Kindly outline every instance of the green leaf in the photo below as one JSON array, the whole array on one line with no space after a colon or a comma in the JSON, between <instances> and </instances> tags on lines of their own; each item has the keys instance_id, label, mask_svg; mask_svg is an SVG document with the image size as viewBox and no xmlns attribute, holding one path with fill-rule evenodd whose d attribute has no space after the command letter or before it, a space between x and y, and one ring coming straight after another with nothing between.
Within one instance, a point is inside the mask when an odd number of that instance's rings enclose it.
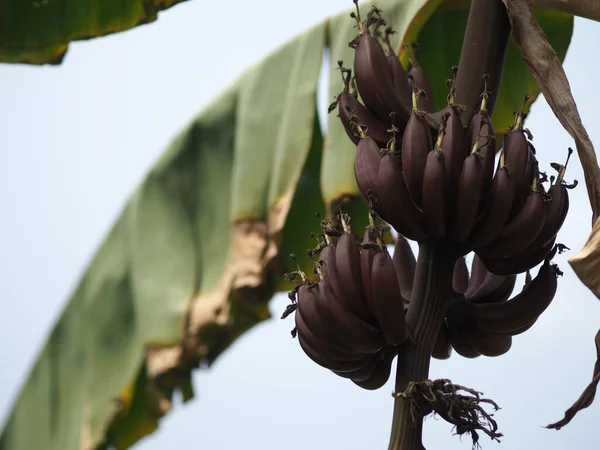
<instances>
[{"instance_id":1,"label":"green leaf","mask_svg":"<svg viewBox=\"0 0 600 450\"><path fill-rule=\"evenodd\" d=\"M11 63L42 64L61 64L70 41L87 39L127 30L156 20L159 12L185 0L130 0L126 1L116 0L32 0L28 1L0 0L0 62Z\"/></svg>"},{"instance_id":2,"label":"green leaf","mask_svg":"<svg viewBox=\"0 0 600 450\"><path fill-rule=\"evenodd\" d=\"M319 222L306 221L320 206L319 180L322 139L316 112L316 87L323 56L326 28L322 23L287 44L248 71L190 123L175 139L134 193L88 269L38 359L4 429L0 443L0 449L60 449L108 447L126 448L157 427L157 421L169 408L173 390L180 389L190 398L190 370L201 362L209 364L242 333L269 316L268 304L282 275L281 246L288 252ZM286 228L286 218L291 207L292 220Z\"/></svg>"},{"instance_id":3,"label":"green leaf","mask_svg":"<svg viewBox=\"0 0 600 450\"><path fill-rule=\"evenodd\" d=\"M256 324L269 318L268 303L275 291L291 288L281 275L295 267L287 255L296 253L305 272L312 273L312 263L303 251L315 245L309 233L320 230L314 214L331 212L334 200L349 198L344 210L352 215L355 230L360 232L367 219L366 206L358 194L353 171L354 148L334 112L328 116L326 137L320 128L316 108L317 82L324 50L329 49L329 99L343 88L336 61L352 65L352 52L347 43L357 34L348 10L315 26L252 67L180 132L132 196L80 282L31 371L0 437L0 450L126 448L158 427L158 419L170 409L173 390L181 390L185 400L192 397L190 372L200 364L211 364L233 341ZM434 74L431 79L440 86L455 58L445 53L460 46L461 33L444 38L426 28L442 26L449 10L436 11L440 0L384 0L377 3L398 33L393 44L398 47L407 30L420 37L423 65ZM530 88L517 63L510 59L509 74L500 99L512 113L512 97L521 99L523 91ZM547 25L553 43L564 56L570 38L572 20L549 15ZM457 21L466 16L465 10L452 13Z\"/></svg>"}]
</instances>

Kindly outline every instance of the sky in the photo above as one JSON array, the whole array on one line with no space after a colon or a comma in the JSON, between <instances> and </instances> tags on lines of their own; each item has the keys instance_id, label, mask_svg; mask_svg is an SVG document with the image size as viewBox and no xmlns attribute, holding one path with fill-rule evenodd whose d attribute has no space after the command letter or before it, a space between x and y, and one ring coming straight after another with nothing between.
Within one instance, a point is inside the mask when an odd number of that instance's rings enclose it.
<instances>
[{"instance_id":1,"label":"sky","mask_svg":"<svg viewBox=\"0 0 600 450\"><path fill-rule=\"evenodd\" d=\"M222 3L199 0L181 4L161 14L158 22L104 38L73 44L60 67L0 66L0 85L4 87L0 104L0 203L3 208L0 224L0 359L0 422L4 422L21 384L65 302L131 193L176 133L205 105L239 76L243 70L300 32L327 17L351 6L350 0L306 0L283 11L276 0L237 1L226 11ZM159 430L136 445L136 450L262 448L295 450L337 448L359 450L387 447L392 407L392 380L377 392L366 391L314 364L288 335L293 322L278 320L288 300L281 294L270 303L273 319L256 327L235 343L209 370L194 372L195 399L184 406L178 403L161 422ZM513 339L513 347L504 357L469 360L454 354L448 361L433 361L430 378L446 378L481 391L498 402L503 409L496 414L506 449L599 449L600 437L596 431L600 401L578 415L571 424L559 432L544 429L542 425L558 420L589 382L595 357L593 338L600 325L600 303L577 279L566 260L583 246L591 228L588 198L583 183L571 193L571 210L559 239L573 250L554 259L563 271L556 299L531 330ZM573 40L564 65L580 112L594 142L600 142L600 128L594 126L600 97L596 90L599 65L593 43L600 42L600 24L576 18ZM534 104L526 126L531 129L542 168L564 160L567 147L574 145L542 98ZM452 436L452 428L439 419L427 418L423 442L429 450L471 449L470 440ZM574 158L565 178L584 181L579 161ZM318 101L322 112L330 97L322 91ZM483 448L499 448L483 436Z\"/></svg>"}]
</instances>

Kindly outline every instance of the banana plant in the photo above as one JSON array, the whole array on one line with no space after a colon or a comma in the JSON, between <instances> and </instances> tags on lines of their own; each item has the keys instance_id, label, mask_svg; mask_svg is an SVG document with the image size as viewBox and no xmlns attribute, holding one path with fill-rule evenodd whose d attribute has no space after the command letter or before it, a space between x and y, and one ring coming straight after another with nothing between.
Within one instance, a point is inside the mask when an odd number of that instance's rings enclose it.
<instances>
[{"instance_id":1,"label":"banana plant","mask_svg":"<svg viewBox=\"0 0 600 450\"><path fill-rule=\"evenodd\" d=\"M86 272L53 331L20 394L0 438L0 449L126 448L156 428L177 389L188 399L192 397L190 373L201 364L210 364L249 328L269 318L268 303L275 292L289 290L291 302L284 315L294 317L293 333L309 359L364 389L378 389L389 379L393 359L397 364L390 450L421 450L422 421L434 412L477 441L479 431L498 440L498 426L484 406L496 403L448 380L428 380L430 358L500 356L510 349L513 336L529 330L555 297L560 271L551 258L563 249L558 234L569 209L569 185L565 180L567 163L553 165L555 176L540 167L524 124L533 100L542 92L566 130L573 136L584 170L594 221L600 210L600 177L593 147L581 123L561 65L569 45L575 14L598 20L591 3L541 1L499 1L384 0L368 3L327 19L286 44L244 74L182 130L136 190ZM324 134L316 115L317 80L324 51L328 50L329 94L336 95ZM571 260L575 271L597 296L600 291L591 268L598 258L597 222L586 248ZM48 409L30 418L37 405L50 401L46 385L66 386L60 415ZM593 383L561 421L549 426L559 428L593 400ZM11 47L5 62L43 61ZM527 273L524 289L512 296L519 273ZM463 256L473 251L476 255L469 270ZM407 241L418 242L419 254L414 255ZM21 9L22 16L35 23L33 14ZM317 210L321 221L306 221ZM308 249L307 257L287 258ZM541 264L535 277L528 272Z\"/></svg>"}]
</instances>

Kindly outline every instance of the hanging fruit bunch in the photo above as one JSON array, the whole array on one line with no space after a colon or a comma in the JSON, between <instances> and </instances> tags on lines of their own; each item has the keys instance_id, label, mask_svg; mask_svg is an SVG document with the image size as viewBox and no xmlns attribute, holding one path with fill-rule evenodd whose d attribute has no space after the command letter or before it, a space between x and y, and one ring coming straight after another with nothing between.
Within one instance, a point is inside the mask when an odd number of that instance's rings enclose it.
<instances>
[{"instance_id":1,"label":"hanging fruit bunch","mask_svg":"<svg viewBox=\"0 0 600 450\"><path fill-rule=\"evenodd\" d=\"M287 275L290 280L299 278L300 282L290 294L293 299L299 298L288 310L295 309L296 327L293 331L305 353L318 364L366 389L378 389L389 379L392 360L397 354L397 347L408 339L404 308L404 304L409 300L403 300L395 269L403 266L395 265L382 240L382 229L375 226L373 222L367 229L362 242L358 243L351 231L348 216L340 212L339 219L342 228L335 228L327 218L322 223L323 232L317 247L308 253L313 258L317 281L312 281L300 270Z\"/></svg>"},{"instance_id":2,"label":"hanging fruit bunch","mask_svg":"<svg viewBox=\"0 0 600 450\"><path fill-rule=\"evenodd\" d=\"M340 211L333 221L324 220L317 248L308 252L314 263L313 279L299 269L287 278L299 281L290 294L292 302L284 316L295 310L296 327L293 332L305 353L320 365L366 389L379 389L389 378L392 360L405 345L416 345L406 313L415 301L413 291L417 262L407 240L441 248L455 260L452 286L447 289L442 320L429 355L439 359L449 358L453 347L462 357L499 356L511 349L512 337L529 329L554 299L560 270L550 260L567 247L555 242L569 208L568 188L575 187L564 182L566 165L552 164L558 176L549 178L540 170L529 132L523 128L523 107L515 113L515 122L504 138L504 143L496 163L496 134L487 110L490 97L485 80L480 105L465 129L461 117L466 108L456 103L454 79L448 81L447 106L441 111L439 123L432 118L434 104L428 77L415 58L416 45L411 48L411 70L407 75L390 43L391 30L381 16L381 11L373 6L363 22L357 9L358 36L349 44L355 49L353 71L339 63L344 87L329 111L336 110L349 137L357 146L354 168L357 185L369 207L369 225L360 240L351 232L349 216ZM392 226L398 235L392 257L382 237ZM521 292L511 298L517 275L526 271L526 282ZM463 256L475 252L470 272ZM528 271L542 263L534 279Z\"/></svg>"}]
</instances>

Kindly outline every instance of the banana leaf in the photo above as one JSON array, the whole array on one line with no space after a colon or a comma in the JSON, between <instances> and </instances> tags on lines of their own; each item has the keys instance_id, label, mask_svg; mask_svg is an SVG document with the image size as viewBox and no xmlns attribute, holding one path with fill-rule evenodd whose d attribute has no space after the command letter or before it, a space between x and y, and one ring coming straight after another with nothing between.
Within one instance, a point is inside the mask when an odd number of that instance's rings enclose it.
<instances>
[{"instance_id":1,"label":"banana leaf","mask_svg":"<svg viewBox=\"0 0 600 450\"><path fill-rule=\"evenodd\" d=\"M49 0L27 1L0 0L0 62L10 63L43 64L61 64L71 41L89 39L123 31L157 20L158 13L185 0L131 0L127 1L111 0L95 0L82 2L81 0Z\"/></svg>"}]
</instances>

